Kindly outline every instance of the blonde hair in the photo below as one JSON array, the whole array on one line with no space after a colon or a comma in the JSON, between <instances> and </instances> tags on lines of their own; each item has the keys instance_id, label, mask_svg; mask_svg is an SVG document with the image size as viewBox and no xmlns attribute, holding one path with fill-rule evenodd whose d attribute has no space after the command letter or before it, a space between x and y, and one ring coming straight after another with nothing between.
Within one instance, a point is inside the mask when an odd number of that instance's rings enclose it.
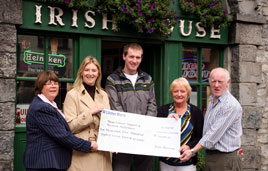
<instances>
[{"instance_id":1,"label":"blonde hair","mask_svg":"<svg viewBox=\"0 0 268 171\"><path fill-rule=\"evenodd\" d=\"M191 94L192 90L192 89L187 79L186 79L182 77L176 79L171 83L170 88L170 90L169 88L171 95L172 93L172 92L177 85L185 87L186 90L188 95L187 100L188 100Z\"/></svg>"},{"instance_id":2,"label":"blonde hair","mask_svg":"<svg viewBox=\"0 0 268 171\"><path fill-rule=\"evenodd\" d=\"M91 56L87 56L82 62L77 73L76 79L73 86L76 89L78 89L81 85L82 87L83 79L82 75L84 71L86 66L91 63L92 63L97 66L98 72L98 76L96 80L95 86L99 89L101 89L101 88L100 84L102 75L101 70L101 69L100 65L96 59L97 58L95 58Z\"/></svg>"}]
</instances>

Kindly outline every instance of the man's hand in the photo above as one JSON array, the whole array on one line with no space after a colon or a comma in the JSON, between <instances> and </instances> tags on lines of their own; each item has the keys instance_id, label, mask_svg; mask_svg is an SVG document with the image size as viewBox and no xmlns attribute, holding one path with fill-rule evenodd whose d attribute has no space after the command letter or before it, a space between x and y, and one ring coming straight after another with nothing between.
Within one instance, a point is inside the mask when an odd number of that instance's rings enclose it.
<instances>
[{"instance_id":1,"label":"man's hand","mask_svg":"<svg viewBox=\"0 0 268 171\"><path fill-rule=\"evenodd\" d=\"M189 160L192 156L193 155L191 150L190 148L186 150L185 149L184 147L183 149L183 145L180 150L180 152L184 153L180 156L180 160L183 162L185 162ZM198 143L193 149L195 153L196 153L203 149L204 147L202 146Z\"/></svg>"},{"instance_id":2,"label":"man's hand","mask_svg":"<svg viewBox=\"0 0 268 171\"><path fill-rule=\"evenodd\" d=\"M179 159L183 162L185 162L189 160L192 156L192 153L190 149L185 151L184 151L182 155L181 155ZM181 149L180 151L182 152Z\"/></svg>"}]
</instances>

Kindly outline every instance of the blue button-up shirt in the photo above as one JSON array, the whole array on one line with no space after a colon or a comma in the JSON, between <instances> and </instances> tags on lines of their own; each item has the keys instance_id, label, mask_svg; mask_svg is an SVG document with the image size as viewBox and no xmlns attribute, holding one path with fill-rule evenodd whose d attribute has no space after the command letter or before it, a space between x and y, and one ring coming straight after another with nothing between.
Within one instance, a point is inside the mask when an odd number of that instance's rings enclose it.
<instances>
[{"instance_id":1,"label":"blue button-up shirt","mask_svg":"<svg viewBox=\"0 0 268 171\"><path fill-rule=\"evenodd\" d=\"M203 137L198 143L207 149L212 150L218 150L224 152L232 152L240 148L241 146L242 127L241 123L242 117L242 108L240 104L231 94L228 90L222 95L218 98L215 104L213 104L214 97L210 95L210 102L207 109L204 120Z\"/></svg>"}]
</instances>

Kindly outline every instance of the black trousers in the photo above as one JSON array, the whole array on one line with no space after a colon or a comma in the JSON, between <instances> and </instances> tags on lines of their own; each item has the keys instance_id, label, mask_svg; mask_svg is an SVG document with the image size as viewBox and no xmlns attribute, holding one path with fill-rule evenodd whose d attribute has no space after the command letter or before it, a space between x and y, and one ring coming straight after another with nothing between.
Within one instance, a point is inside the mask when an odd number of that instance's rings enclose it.
<instances>
[{"instance_id":1,"label":"black trousers","mask_svg":"<svg viewBox=\"0 0 268 171\"><path fill-rule=\"evenodd\" d=\"M66 171L66 169L62 170L62 169L48 168L44 169L31 169L27 168L26 171Z\"/></svg>"},{"instance_id":2,"label":"black trousers","mask_svg":"<svg viewBox=\"0 0 268 171\"><path fill-rule=\"evenodd\" d=\"M114 171L129 171L132 165L134 171L152 171L153 163L153 157L151 156L141 155L127 154L121 153L117 153L119 154L113 154L112 162L113 170Z\"/></svg>"}]
</instances>

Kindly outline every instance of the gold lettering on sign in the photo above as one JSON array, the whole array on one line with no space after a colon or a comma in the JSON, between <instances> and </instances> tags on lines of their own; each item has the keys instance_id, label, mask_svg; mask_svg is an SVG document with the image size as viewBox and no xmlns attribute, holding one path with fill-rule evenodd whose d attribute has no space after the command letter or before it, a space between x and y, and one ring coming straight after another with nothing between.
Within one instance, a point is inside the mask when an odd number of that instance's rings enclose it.
<instances>
[{"instance_id":1,"label":"gold lettering on sign","mask_svg":"<svg viewBox=\"0 0 268 171\"><path fill-rule=\"evenodd\" d=\"M189 24L188 31L189 29L188 33L185 33L184 31L184 27L185 23L184 25L185 21L183 20L178 20L180 21L180 25L179 28L180 26L180 31L181 35L186 36L184 37L189 36L190 36L192 31L192 21L189 21Z\"/></svg>"},{"instance_id":2,"label":"gold lettering on sign","mask_svg":"<svg viewBox=\"0 0 268 171\"><path fill-rule=\"evenodd\" d=\"M65 25L62 21L61 17L63 14L63 10L61 8L48 6L48 7L50 10L50 22L47 24L52 25L57 25L57 23L55 21L55 17L56 19L56 20L59 24L60 26L64 26ZM58 15L55 15L55 10L59 11L58 12Z\"/></svg>"},{"instance_id":3,"label":"gold lettering on sign","mask_svg":"<svg viewBox=\"0 0 268 171\"><path fill-rule=\"evenodd\" d=\"M36 12L35 15L36 16L35 23L40 23L41 24L42 23L41 18L41 10L42 6L35 5Z\"/></svg>"},{"instance_id":4,"label":"gold lettering on sign","mask_svg":"<svg viewBox=\"0 0 268 171\"><path fill-rule=\"evenodd\" d=\"M78 28L77 21L77 14L78 10L72 10L73 14L72 21L72 25L70 26Z\"/></svg>"},{"instance_id":5,"label":"gold lettering on sign","mask_svg":"<svg viewBox=\"0 0 268 171\"><path fill-rule=\"evenodd\" d=\"M204 28L205 27L202 27L200 26L201 22L197 22L196 25L197 30L196 35L196 37L205 37L206 36L206 32Z\"/></svg>"},{"instance_id":6,"label":"gold lettering on sign","mask_svg":"<svg viewBox=\"0 0 268 171\"><path fill-rule=\"evenodd\" d=\"M220 27L219 29L215 29L214 25L212 25L211 30L210 38L219 39L221 38L220 31Z\"/></svg>"},{"instance_id":7,"label":"gold lettering on sign","mask_svg":"<svg viewBox=\"0 0 268 171\"><path fill-rule=\"evenodd\" d=\"M48 25L55 25L66 26L63 22L63 18L64 12L61 8L48 6L50 10L50 19ZM179 32L181 36L187 37L191 36L192 32L193 32L193 21L188 21L187 19L188 28L184 27L186 23L185 20L181 19L180 21L179 19ZM84 27L87 28L91 29L95 27L96 23L95 17L96 15L94 11L89 10L84 13ZM108 26L108 22L113 24L112 25L112 30L114 31L118 31L117 26L113 18L114 18L112 15L110 20L105 12L104 14L103 12L102 16L102 25L101 29L104 30L109 30L107 24ZM195 37L202 38L206 37L207 33L205 29L202 25L201 22L197 22L194 27L195 27L196 32L194 33ZM38 24L42 24L42 5L35 5L35 23ZM213 39L221 39L220 28L215 28L212 24L210 31L210 38ZM70 27L78 28L78 10L72 9L72 23ZM174 28L171 28L170 31L172 32Z\"/></svg>"},{"instance_id":8,"label":"gold lettering on sign","mask_svg":"<svg viewBox=\"0 0 268 171\"><path fill-rule=\"evenodd\" d=\"M103 13L102 16L103 16L102 23L102 27L103 31L104 29L108 30L107 23L108 22L112 22L112 30L117 30L117 27L113 19L112 20L108 20L107 18L107 14L105 13Z\"/></svg>"},{"instance_id":9,"label":"gold lettering on sign","mask_svg":"<svg viewBox=\"0 0 268 171\"><path fill-rule=\"evenodd\" d=\"M89 16L89 12L90 13L95 16L95 12L88 10L85 14L84 16L86 21L88 21L86 22L85 23L85 27L88 28L93 28L95 25L95 20L91 17ZM89 22L92 24L90 25L89 25L86 23Z\"/></svg>"}]
</instances>

